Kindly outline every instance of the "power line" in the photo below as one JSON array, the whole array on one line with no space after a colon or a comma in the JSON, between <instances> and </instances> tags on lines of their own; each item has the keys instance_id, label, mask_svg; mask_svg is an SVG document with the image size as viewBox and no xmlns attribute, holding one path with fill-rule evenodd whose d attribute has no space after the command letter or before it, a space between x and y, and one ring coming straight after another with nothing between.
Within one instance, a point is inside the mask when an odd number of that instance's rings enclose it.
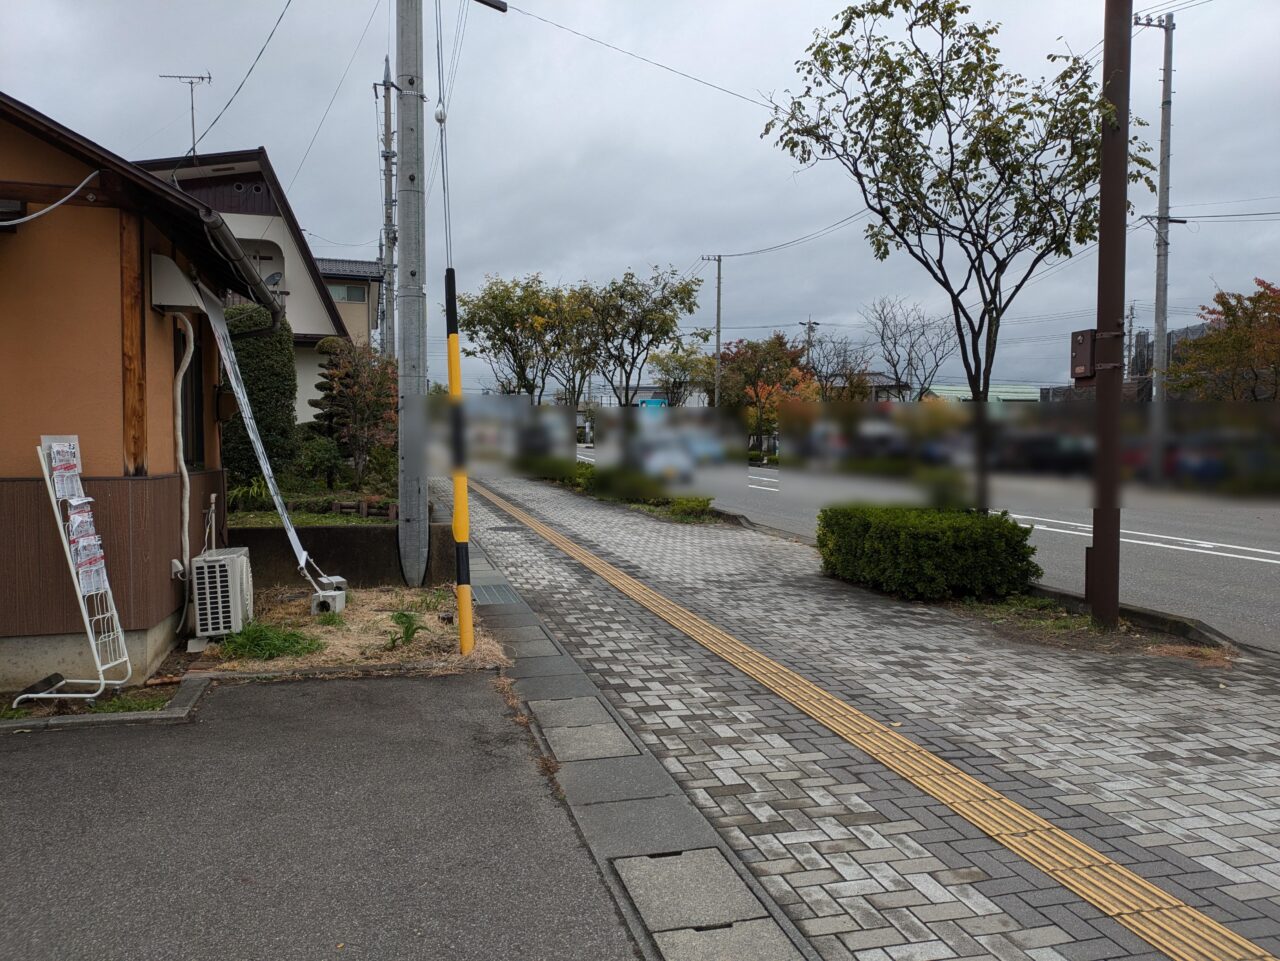
<instances>
[{"instance_id":1,"label":"power line","mask_svg":"<svg viewBox=\"0 0 1280 961\"><path fill-rule=\"evenodd\" d=\"M865 208L834 223L799 237L777 244L752 250L716 255L726 258L735 258L752 256L775 252L818 239L848 226L858 219L867 215L869 211Z\"/></svg>"},{"instance_id":2,"label":"power line","mask_svg":"<svg viewBox=\"0 0 1280 961\"><path fill-rule=\"evenodd\" d=\"M296 169L286 188L286 193L291 189L308 157L317 138L356 57L379 6L383 0L375 0L372 8L363 29L321 118Z\"/></svg>"},{"instance_id":3,"label":"power line","mask_svg":"<svg viewBox=\"0 0 1280 961\"><path fill-rule=\"evenodd\" d=\"M733 97L764 108L771 111L775 108L771 104L740 93L625 49L513 5L509 4L509 9L619 53Z\"/></svg>"},{"instance_id":4,"label":"power line","mask_svg":"<svg viewBox=\"0 0 1280 961\"><path fill-rule=\"evenodd\" d=\"M196 146L202 141L218 122L235 100L260 60L293 0L286 0L284 5L272 28L245 74L226 103L208 126L196 141Z\"/></svg>"}]
</instances>

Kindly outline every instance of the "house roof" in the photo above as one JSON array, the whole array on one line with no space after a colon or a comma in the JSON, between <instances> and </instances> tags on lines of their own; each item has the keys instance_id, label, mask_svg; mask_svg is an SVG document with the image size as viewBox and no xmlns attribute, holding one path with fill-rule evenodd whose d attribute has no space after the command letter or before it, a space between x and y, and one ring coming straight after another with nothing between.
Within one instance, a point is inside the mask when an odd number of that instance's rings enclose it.
<instances>
[{"instance_id":1,"label":"house roof","mask_svg":"<svg viewBox=\"0 0 1280 961\"><path fill-rule=\"evenodd\" d=\"M137 161L137 166L150 172L156 178L183 180L218 176L225 171L214 172L211 168L232 167L227 173L231 177L236 172L255 168L263 175L275 206L297 248L331 323L340 336L350 337L334 301L325 284L313 255L268 157L265 147L260 146L252 149L198 155L192 159L185 156Z\"/></svg>"},{"instance_id":2,"label":"house roof","mask_svg":"<svg viewBox=\"0 0 1280 961\"><path fill-rule=\"evenodd\" d=\"M334 277L348 279L375 280L381 280L383 275L383 266L378 261L338 258L315 258L320 274L325 278Z\"/></svg>"},{"instance_id":3,"label":"house roof","mask_svg":"<svg viewBox=\"0 0 1280 961\"><path fill-rule=\"evenodd\" d=\"M210 239L202 215L211 209L172 185L57 122L26 104L0 91L0 118L44 141L100 172L92 191L98 195L104 205L140 210L157 223L200 268L222 289L231 289L252 299L254 290L232 267Z\"/></svg>"},{"instance_id":4,"label":"house roof","mask_svg":"<svg viewBox=\"0 0 1280 961\"><path fill-rule=\"evenodd\" d=\"M1040 401L1040 387L1032 385L1010 384L999 384L991 383L988 389L988 401ZM966 401L971 400L972 392L967 385L935 385L928 390L930 395L944 399Z\"/></svg>"},{"instance_id":5,"label":"house roof","mask_svg":"<svg viewBox=\"0 0 1280 961\"><path fill-rule=\"evenodd\" d=\"M867 385L873 387L884 387L907 390L910 390L910 385L901 382L893 375L875 371L868 371L864 375Z\"/></svg>"}]
</instances>

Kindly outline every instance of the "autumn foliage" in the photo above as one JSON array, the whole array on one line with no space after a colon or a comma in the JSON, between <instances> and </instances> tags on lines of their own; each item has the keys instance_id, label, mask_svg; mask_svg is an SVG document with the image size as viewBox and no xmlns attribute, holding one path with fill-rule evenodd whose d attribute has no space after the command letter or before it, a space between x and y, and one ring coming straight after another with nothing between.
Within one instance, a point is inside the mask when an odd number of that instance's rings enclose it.
<instances>
[{"instance_id":1,"label":"autumn foliage","mask_svg":"<svg viewBox=\"0 0 1280 961\"><path fill-rule=\"evenodd\" d=\"M1280 401L1280 287L1259 278L1254 280L1257 290L1250 295L1220 291L1215 296L1213 305L1202 308L1201 316L1210 328L1202 337L1178 344L1168 374L1168 384L1171 394L1189 399L1213 401Z\"/></svg>"},{"instance_id":2,"label":"autumn foliage","mask_svg":"<svg viewBox=\"0 0 1280 961\"><path fill-rule=\"evenodd\" d=\"M397 440L398 379L395 361L380 354L368 345L356 345L344 339L333 337L321 340L316 349L326 357L322 365L320 398L308 402L319 411L317 418L323 432L337 442L342 453L351 459L357 489L363 484L371 453L375 448L394 446Z\"/></svg>"}]
</instances>

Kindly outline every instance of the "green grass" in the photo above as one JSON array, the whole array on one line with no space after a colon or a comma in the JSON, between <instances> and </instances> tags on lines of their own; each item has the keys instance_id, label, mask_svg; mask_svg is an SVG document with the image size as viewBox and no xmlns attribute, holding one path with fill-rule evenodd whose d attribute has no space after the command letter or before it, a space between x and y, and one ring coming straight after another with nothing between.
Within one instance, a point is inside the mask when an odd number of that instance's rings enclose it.
<instances>
[{"instance_id":1,"label":"green grass","mask_svg":"<svg viewBox=\"0 0 1280 961\"><path fill-rule=\"evenodd\" d=\"M295 527L371 525L384 525L394 523L385 517L363 517L357 514L331 513L311 513L298 511L289 514ZM227 516L228 527L253 528L282 527L279 515L274 511L230 511Z\"/></svg>"},{"instance_id":2,"label":"green grass","mask_svg":"<svg viewBox=\"0 0 1280 961\"><path fill-rule=\"evenodd\" d=\"M16 707L6 706L0 708L0 720L16 720L25 718L30 715L30 709L26 707Z\"/></svg>"},{"instance_id":3,"label":"green grass","mask_svg":"<svg viewBox=\"0 0 1280 961\"><path fill-rule=\"evenodd\" d=\"M449 595L449 591L441 588L435 588L429 593L421 595L412 601L408 610L419 613L431 613L439 610Z\"/></svg>"},{"instance_id":4,"label":"green grass","mask_svg":"<svg viewBox=\"0 0 1280 961\"><path fill-rule=\"evenodd\" d=\"M391 614L391 619L398 629L398 632L389 632L389 640L386 647L389 651L400 645L406 646L412 643L417 633L422 629L423 625L420 615L412 611L399 611Z\"/></svg>"},{"instance_id":5,"label":"green grass","mask_svg":"<svg viewBox=\"0 0 1280 961\"><path fill-rule=\"evenodd\" d=\"M162 691L141 691L122 693L110 699L97 701L87 709L92 713L119 713L162 710L169 701L169 695Z\"/></svg>"},{"instance_id":6,"label":"green grass","mask_svg":"<svg viewBox=\"0 0 1280 961\"><path fill-rule=\"evenodd\" d=\"M317 623L322 626L329 627L341 627L344 623L343 615L339 612L331 611L326 611L320 613L317 617Z\"/></svg>"},{"instance_id":7,"label":"green grass","mask_svg":"<svg viewBox=\"0 0 1280 961\"><path fill-rule=\"evenodd\" d=\"M241 631L225 638L219 646L223 658L231 659L271 660L280 657L303 656L321 650L325 645L319 640L300 632L252 621Z\"/></svg>"},{"instance_id":8,"label":"green grass","mask_svg":"<svg viewBox=\"0 0 1280 961\"><path fill-rule=\"evenodd\" d=\"M1027 595L1012 595L1000 601L987 603L974 601L963 602L966 608L995 623L1008 622L1039 630L1064 633L1092 629L1091 618L1085 614L1074 614L1068 611L1058 602L1050 598Z\"/></svg>"}]
</instances>

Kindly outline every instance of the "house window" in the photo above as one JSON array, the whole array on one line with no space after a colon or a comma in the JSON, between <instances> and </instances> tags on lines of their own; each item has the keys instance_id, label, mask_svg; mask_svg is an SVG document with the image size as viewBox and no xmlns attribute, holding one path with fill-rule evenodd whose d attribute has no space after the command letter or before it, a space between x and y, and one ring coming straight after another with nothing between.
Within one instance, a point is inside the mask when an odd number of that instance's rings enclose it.
<instances>
[{"instance_id":1,"label":"house window","mask_svg":"<svg viewBox=\"0 0 1280 961\"><path fill-rule=\"evenodd\" d=\"M367 299L367 288L359 285L328 284L328 289L336 302L365 303Z\"/></svg>"}]
</instances>

